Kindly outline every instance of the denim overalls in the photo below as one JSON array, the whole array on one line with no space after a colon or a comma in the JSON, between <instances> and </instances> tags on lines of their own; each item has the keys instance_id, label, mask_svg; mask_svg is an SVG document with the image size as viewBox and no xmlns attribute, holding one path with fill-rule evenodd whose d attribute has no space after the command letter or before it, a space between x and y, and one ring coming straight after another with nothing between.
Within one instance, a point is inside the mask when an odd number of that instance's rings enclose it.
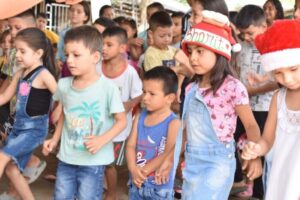
<instances>
[{"instance_id":1,"label":"denim overalls","mask_svg":"<svg viewBox=\"0 0 300 200\"><path fill-rule=\"evenodd\" d=\"M23 171L32 153L39 145L43 143L48 131L48 114L39 116L30 117L26 111L26 107L33 81L36 77L44 68L41 68L34 72L30 78L26 81L21 78L19 80L17 88L17 98L16 113L14 125L12 130L8 137L4 146L1 150L11 158L16 164L20 171Z\"/></svg>"},{"instance_id":2,"label":"denim overalls","mask_svg":"<svg viewBox=\"0 0 300 200\"><path fill-rule=\"evenodd\" d=\"M197 84L194 84L192 88L187 95L184 104L183 119L186 125L187 141L185 149L185 167L183 170L183 199L194 200L227 200L233 183L236 164L234 153L235 151L234 142L228 143L224 143L220 142L213 128L209 111L202 97L199 93ZM175 166L177 166L182 137L180 133L177 139L175 150L175 156L174 160Z\"/></svg>"}]
</instances>

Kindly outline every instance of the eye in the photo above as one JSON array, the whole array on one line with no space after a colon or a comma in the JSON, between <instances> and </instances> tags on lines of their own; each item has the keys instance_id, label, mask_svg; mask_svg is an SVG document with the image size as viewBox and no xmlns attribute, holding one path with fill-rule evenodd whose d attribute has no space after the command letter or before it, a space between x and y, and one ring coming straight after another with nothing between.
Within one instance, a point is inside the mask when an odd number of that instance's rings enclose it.
<instances>
[{"instance_id":1,"label":"eye","mask_svg":"<svg viewBox=\"0 0 300 200\"><path fill-rule=\"evenodd\" d=\"M291 66L290 71L295 71L299 68L295 66L296 67L292 67Z\"/></svg>"}]
</instances>

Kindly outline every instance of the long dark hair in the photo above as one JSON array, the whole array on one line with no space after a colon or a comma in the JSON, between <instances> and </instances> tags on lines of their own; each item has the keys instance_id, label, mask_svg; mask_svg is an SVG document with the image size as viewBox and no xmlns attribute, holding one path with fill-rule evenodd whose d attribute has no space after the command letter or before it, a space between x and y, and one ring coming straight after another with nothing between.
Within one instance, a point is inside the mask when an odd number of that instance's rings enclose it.
<instances>
[{"instance_id":1,"label":"long dark hair","mask_svg":"<svg viewBox=\"0 0 300 200\"><path fill-rule=\"evenodd\" d=\"M228 8L226 2L223 0L195 0L195 1L200 3L203 6L204 10L208 10L218 12L222 14L227 16L229 15L228 10Z\"/></svg>"},{"instance_id":2,"label":"long dark hair","mask_svg":"<svg viewBox=\"0 0 300 200\"><path fill-rule=\"evenodd\" d=\"M215 95L217 91L220 87L224 81L227 76L230 75L234 76L234 74L230 65L229 61L223 56L216 54L217 57L216 62L210 73L210 77L209 78L211 87L207 92L206 94L211 91L212 91L214 95ZM202 81L203 77L203 75L200 75L196 74L192 79L192 81L198 83Z\"/></svg>"},{"instance_id":3,"label":"long dark hair","mask_svg":"<svg viewBox=\"0 0 300 200\"><path fill-rule=\"evenodd\" d=\"M17 33L16 40L20 40L28 44L29 47L35 51L41 49L43 50L43 54L42 59L43 64L55 78L56 74L54 56L53 49L51 43L44 33L44 32L37 28L28 28L24 29Z\"/></svg>"}]
</instances>

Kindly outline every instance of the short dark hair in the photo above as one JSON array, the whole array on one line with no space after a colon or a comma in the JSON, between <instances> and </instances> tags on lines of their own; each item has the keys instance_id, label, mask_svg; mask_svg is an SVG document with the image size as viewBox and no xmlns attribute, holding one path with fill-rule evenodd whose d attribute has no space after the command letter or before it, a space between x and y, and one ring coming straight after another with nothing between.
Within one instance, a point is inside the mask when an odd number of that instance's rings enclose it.
<instances>
[{"instance_id":1,"label":"short dark hair","mask_svg":"<svg viewBox=\"0 0 300 200\"><path fill-rule=\"evenodd\" d=\"M198 2L199 3L203 6L204 10L206 10L218 12L226 16L228 16L228 8L226 3L225 0L194 0L194 2Z\"/></svg>"},{"instance_id":2,"label":"short dark hair","mask_svg":"<svg viewBox=\"0 0 300 200\"><path fill-rule=\"evenodd\" d=\"M37 18L41 18L39 17L46 19L47 19L47 17L46 13L42 12L41 12L37 14Z\"/></svg>"},{"instance_id":3,"label":"short dark hair","mask_svg":"<svg viewBox=\"0 0 300 200\"><path fill-rule=\"evenodd\" d=\"M167 67L161 66L157 66L146 72L145 73L143 79L144 80L153 80L162 81L163 83L163 90L165 95L172 94L176 94L178 89L178 80L177 76L174 71Z\"/></svg>"},{"instance_id":4,"label":"short dark hair","mask_svg":"<svg viewBox=\"0 0 300 200\"><path fill-rule=\"evenodd\" d=\"M117 25L113 20L103 17L101 17L99 18L94 21L94 24L97 24L102 26L106 28L113 27Z\"/></svg>"},{"instance_id":5,"label":"short dark hair","mask_svg":"<svg viewBox=\"0 0 300 200\"><path fill-rule=\"evenodd\" d=\"M159 27L172 27L173 23L171 18L169 14L167 12L163 11L159 11L155 13L150 17L149 24L150 30L154 31L155 30Z\"/></svg>"},{"instance_id":6,"label":"short dark hair","mask_svg":"<svg viewBox=\"0 0 300 200\"><path fill-rule=\"evenodd\" d=\"M36 24L36 17L33 10L31 9L29 9L15 16L11 17L12 18L21 18L25 19L24 18L28 20L26 21L30 21L32 24Z\"/></svg>"},{"instance_id":7,"label":"short dark hair","mask_svg":"<svg viewBox=\"0 0 300 200\"><path fill-rule=\"evenodd\" d=\"M284 19L284 13L282 5L280 1L278 0L267 0L264 5L263 7L269 2L273 4L276 10L276 14L275 19Z\"/></svg>"},{"instance_id":8,"label":"short dark hair","mask_svg":"<svg viewBox=\"0 0 300 200\"><path fill-rule=\"evenodd\" d=\"M103 38L108 37L112 37L114 36L118 38L120 43L123 44L127 44L127 32L123 29L121 27L115 26L116 27L111 27L104 30L103 34Z\"/></svg>"},{"instance_id":9,"label":"short dark hair","mask_svg":"<svg viewBox=\"0 0 300 200\"><path fill-rule=\"evenodd\" d=\"M247 5L243 7L238 14L236 20L236 27L240 29L246 29L250 27L251 25L256 26L260 26L264 23L266 22L266 18L263 9L258 6L254 5Z\"/></svg>"},{"instance_id":10,"label":"short dark hair","mask_svg":"<svg viewBox=\"0 0 300 200\"><path fill-rule=\"evenodd\" d=\"M126 17L122 16L119 16L113 19L113 21L119 25L122 23L123 23L124 20L126 20Z\"/></svg>"},{"instance_id":11,"label":"short dark hair","mask_svg":"<svg viewBox=\"0 0 300 200\"><path fill-rule=\"evenodd\" d=\"M173 18L178 17L183 18L183 17L185 14L184 13L179 11L180 12L176 12L172 13L171 18Z\"/></svg>"},{"instance_id":12,"label":"short dark hair","mask_svg":"<svg viewBox=\"0 0 300 200\"><path fill-rule=\"evenodd\" d=\"M159 10L157 11L164 11L165 10L164 6L160 3L159 2L155 2L153 3L152 3L147 6L147 10L151 8L155 8Z\"/></svg>"},{"instance_id":13,"label":"short dark hair","mask_svg":"<svg viewBox=\"0 0 300 200\"><path fill-rule=\"evenodd\" d=\"M96 28L87 25L83 25L78 27L72 28L68 31L67 31L64 39L64 43L67 44L68 42L77 41L75 42L81 41L84 43L85 47L87 47L91 52L95 52L97 51L101 52L102 50L102 39L101 35Z\"/></svg>"},{"instance_id":14,"label":"short dark hair","mask_svg":"<svg viewBox=\"0 0 300 200\"><path fill-rule=\"evenodd\" d=\"M109 5L104 5L104 7L103 5L99 11L99 17L102 17L106 9L110 8L113 9L113 7Z\"/></svg>"}]
</instances>

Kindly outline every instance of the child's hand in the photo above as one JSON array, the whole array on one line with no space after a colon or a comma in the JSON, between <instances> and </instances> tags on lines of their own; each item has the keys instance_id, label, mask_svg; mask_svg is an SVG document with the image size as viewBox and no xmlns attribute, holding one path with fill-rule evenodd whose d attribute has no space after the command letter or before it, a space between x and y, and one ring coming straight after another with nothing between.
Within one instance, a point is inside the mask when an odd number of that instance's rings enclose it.
<instances>
[{"instance_id":1,"label":"child's hand","mask_svg":"<svg viewBox=\"0 0 300 200\"><path fill-rule=\"evenodd\" d=\"M129 40L129 44L135 46L142 46L144 44L144 40L140 38L133 38Z\"/></svg>"},{"instance_id":2,"label":"child's hand","mask_svg":"<svg viewBox=\"0 0 300 200\"><path fill-rule=\"evenodd\" d=\"M173 163L167 160L166 161L165 160L157 171L156 169L155 176L155 183L158 185L164 184L168 182L169 180L170 173L173 166Z\"/></svg>"},{"instance_id":3,"label":"child's hand","mask_svg":"<svg viewBox=\"0 0 300 200\"><path fill-rule=\"evenodd\" d=\"M84 137L85 141L84 143L88 151L92 154L96 154L105 144L102 139L101 136L100 136L90 135L92 136L88 136Z\"/></svg>"},{"instance_id":4,"label":"child's hand","mask_svg":"<svg viewBox=\"0 0 300 200\"><path fill-rule=\"evenodd\" d=\"M261 145L258 144L250 141L244 146L242 154L242 159L247 160L251 160L256 158L260 156L261 155L261 151L262 151Z\"/></svg>"},{"instance_id":5,"label":"child's hand","mask_svg":"<svg viewBox=\"0 0 300 200\"><path fill-rule=\"evenodd\" d=\"M50 152L51 152L56 148L58 141L53 138L49 139L45 141L44 140L43 147L42 151L43 155L48 156Z\"/></svg>"},{"instance_id":6,"label":"child's hand","mask_svg":"<svg viewBox=\"0 0 300 200\"><path fill-rule=\"evenodd\" d=\"M131 169L132 181L136 186L138 188L140 188L143 183L144 183L147 178L147 174L148 174L143 168L136 166L132 171Z\"/></svg>"},{"instance_id":7,"label":"child's hand","mask_svg":"<svg viewBox=\"0 0 300 200\"><path fill-rule=\"evenodd\" d=\"M270 80L270 78L268 74L262 75L256 74L258 73L251 72L249 73L248 73L247 77L248 83L249 81L250 86L254 86L260 84L265 83Z\"/></svg>"},{"instance_id":8,"label":"child's hand","mask_svg":"<svg viewBox=\"0 0 300 200\"><path fill-rule=\"evenodd\" d=\"M245 169L247 173L246 176L251 180L253 180L258 177L261 176L262 172L262 166L261 159L259 158L257 158L253 160L246 160L243 162L243 166L242 167L244 171Z\"/></svg>"}]
</instances>

